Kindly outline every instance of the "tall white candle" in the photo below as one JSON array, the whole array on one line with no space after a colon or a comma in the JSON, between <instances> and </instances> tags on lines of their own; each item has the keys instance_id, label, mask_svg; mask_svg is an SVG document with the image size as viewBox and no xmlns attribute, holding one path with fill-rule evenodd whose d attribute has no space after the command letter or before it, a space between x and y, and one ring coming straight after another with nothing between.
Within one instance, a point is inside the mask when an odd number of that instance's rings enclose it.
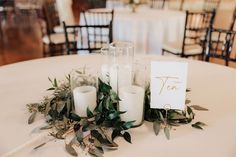
<instances>
[{"instance_id":1,"label":"tall white candle","mask_svg":"<svg viewBox=\"0 0 236 157\"><path fill-rule=\"evenodd\" d=\"M119 106L119 110L122 111L126 111L126 113L122 114L121 115L121 120L126 121L131 121L135 120L134 125L139 125L142 123L144 111L144 90L142 87L134 86L130 86L128 87L124 87L120 88L119 92L121 101L120 100Z\"/></svg>"},{"instance_id":2,"label":"tall white candle","mask_svg":"<svg viewBox=\"0 0 236 157\"><path fill-rule=\"evenodd\" d=\"M109 81L109 66L107 64L103 64L101 67L101 71L102 79L103 82L108 83Z\"/></svg>"},{"instance_id":3,"label":"tall white candle","mask_svg":"<svg viewBox=\"0 0 236 157\"><path fill-rule=\"evenodd\" d=\"M75 109L76 114L77 114L82 117L86 117L87 115L87 108L89 108L92 112L95 109L96 105L96 88L92 86L80 86L82 87L77 87L73 90L73 94Z\"/></svg>"},{"instance_id":4,"label":"tall white candle","mask_svg":"<svg viewBox=\"0 0 236 157\"><path fill-rule=\"evenodd\" d=\"M119 92L116 90L119 90L121 87L130 86L132 85L132 69L131 65L118 65L114 64L116 65L111 66L109 71L110 83L110 84L112 88L115 92Z\"/></svg>"},{"instance_id":5,"label":"tall white candle","mask_svg":"<svg viewBox=\"0 0 236 157\"><path fill-rule=\"evenodd\" d=\"M118 65L115 64L111 66L109 70L110 85L115 92L117 92L118 82Z\"/></svg>"}]
</instances>

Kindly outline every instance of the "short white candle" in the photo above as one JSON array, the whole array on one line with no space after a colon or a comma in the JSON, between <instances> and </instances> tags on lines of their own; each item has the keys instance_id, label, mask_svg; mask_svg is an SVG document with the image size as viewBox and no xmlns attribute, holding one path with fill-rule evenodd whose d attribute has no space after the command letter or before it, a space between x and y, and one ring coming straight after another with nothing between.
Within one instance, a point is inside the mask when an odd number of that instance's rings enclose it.
<instances>
[{"instance_id":1,"label":"short white candle","mask_svg":"<svg viewBox=\"0 0 236 157\"><path fill-rule=\"evenodd\" d=\"M122 111L126 111L126 113L122 114L121 115L121 120L126 121L131 121L135 120L134 125L139 125L141 124L143 120L144 104L144 90L142 87L134 86L131 86L127 87L122 87L119 92L121 101L120 100L119 106L119 110Z\"/></svg>"},{"instance_id":2,"label":"short white candle","mask_svg":"<svg viewBox=\"0 0 236 157\"><path fill-rule=\"evenodd\" d=\"M82 86L80 87L76 87L73 91L74 104L75 108L75 113L82 117L87 117L87 108L89 108L92 112L95 109L96 105L96 88L92 86Z\"/></svg>"}]
</instances>

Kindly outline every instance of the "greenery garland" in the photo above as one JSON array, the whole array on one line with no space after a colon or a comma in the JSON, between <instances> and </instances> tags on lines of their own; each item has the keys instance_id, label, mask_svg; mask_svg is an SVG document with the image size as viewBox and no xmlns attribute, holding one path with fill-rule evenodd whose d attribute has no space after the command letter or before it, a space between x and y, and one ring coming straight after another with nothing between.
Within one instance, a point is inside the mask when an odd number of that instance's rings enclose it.
<instances>
[{"instance_id":1,"label":"greenery garland","mask_svg":"<svg viewBox=\"0 0 236 157\"><path fill-rule=\"evenodd\" d=\"M161 129L164 129L164 132L167 139L170 139L170 129L173 127L177 127L184 124L188 124L192 122L192 121L195 117L195 112L194 114L193 109L201 111L208 111L208 109L202 107L197 105L193 105L189 106L189 105L191 102L190 100L186 100L185 102L186 106L186 110L184 111L175 110L171 109L167 110L163 109L154 109L150 108L150 97L151 93L150 92L150 88L148 87L145 92L145 112L144 116L145 120L153 123L153 129L156 135L158 135ZM191 125L191 126L198 129L204 129L201 127L206 125L206 124L202 122L197 122ZM189 88L188 90L187 88L186 92L190 92Z\"/></svg>"},{"instance_id":2,"label":"greenery garland","mask_svg":"<svg viewBox=\"0 0 236 157\"><path fill-rule=\"evenodd\" d=\"M102 157L104 153L104 148L113 149L117 149L118 145L113 141L117 137L123 137L127 142L131 143L131 135L126 131L133 126L133 121L121 121L120 115L126 113L118 111L117 106L120 100L117 94L112 90L111 86L98 79L97 106L93 112L87 109L87 117L83 118L76 114L74 110L74 104L72 92L73 86L80 85L95 85L96 80L90 75L85 74L85 71L76 71L77 77L73 77L69 74L63 82L58 83L57 79L53 80L49 79L52 85L53 86L47 90L53 91L52 97L45 97L41 103L34 103L26 105L31 115L28 120L28 124L33 123L38 112L44 115L47 123L47 125L40 128L41 130L50 129L50 135L58 139L65 139L68 134L73 133L75 137L67 144L65 144L65 148L70 155L74 156L78 155L74 148L75 146L79 146L80 148L97 157ZM148 86L145 93L145 120L148 121L153 122L153 130L157 136L162 128L168 140L170 137L170 130L172 126L179 126L182 124L186 124L191 123L195 116L195 115L192 109L206 111L207 109L196 105L188 106L191 100L186 100L186 111L155 109L150 109L150 90ZM191 125L196 128L201 129L205 124L201 122L197 122ZM44 143L36 147L36 149L44 145ZM88 135L84 134L88 133Z\"/></svg>"}]
</instances>

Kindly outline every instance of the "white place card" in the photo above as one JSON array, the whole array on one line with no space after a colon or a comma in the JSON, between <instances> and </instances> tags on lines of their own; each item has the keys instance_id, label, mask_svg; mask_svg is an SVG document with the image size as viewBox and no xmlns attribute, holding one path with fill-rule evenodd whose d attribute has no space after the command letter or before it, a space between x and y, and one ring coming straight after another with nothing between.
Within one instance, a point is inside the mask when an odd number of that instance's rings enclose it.
<instances>
[{"instance_id":1,"label":"white place card","mask_svg":"<svg viewBox=\"0 0 236 157\"><path fill-rule=\"evenodd\" d=\"M154 61L152 62L151 63L151 82L150 86L151 90L151 108L163 109L167 108L171 109L175 109L184 110L185 108L186 91L187 79L187 74L188 64L185 62L174 62L158 61Z\"/></svg>"}]
</instances>

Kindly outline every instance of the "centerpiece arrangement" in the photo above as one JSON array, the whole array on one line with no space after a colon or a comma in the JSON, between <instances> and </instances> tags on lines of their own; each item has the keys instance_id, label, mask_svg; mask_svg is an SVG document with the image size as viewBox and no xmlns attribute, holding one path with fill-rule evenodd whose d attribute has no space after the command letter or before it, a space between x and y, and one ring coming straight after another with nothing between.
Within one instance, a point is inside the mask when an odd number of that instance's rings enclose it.
<instances>
[{"instance_id":1,"label":"centerpiece arrangement","mask_svg":"<svg viewBox=\"0 0 236 157\"><path fill-rule=\"evenodd\" d=\"M128 4L130 8L131 8L133 13L135 13L138 6L138 5L142 4L140 2L140 0L129 0Z\"/></svg>"},{"instance_id":2,"label":"centerpiece arrangement","mask_svg":"<svg viewBox=\"0 0 236 157\"><path fill-rule=\"evenodd\" d=\"M26 105L31 115L28 120L28 124L33 123L37 113L43 114L47 125L40 127L41 130L49 129L49 134L57 139L65 140L72 135L70 142L64 144L67 152L73 156L78 156L77 147L92 155L99 157L103 156L105 149L118 149L118 144L114 141L117 137L121 137L131 144L131 136L128 129L142 125L144 119L153 123L154 132L157 136L162 128L168 140L170 137L170 133L171 127L177 127L183 124L191 123L195 116L193 109L207 111L205 108L195 105L190 106L190 100L186 100L186 109L183 111L171 109L155 109L150 107L151 96L151 92L147 75L147 66L133 63L134 53L134 49L132 43L122 42L115 42L108 47L101 50L103 57L103 64L101 67L101 76L97 77L88 73L85 68L81 70L77 70L66 76L65 80L59 81L56 79L49 79L52 85L48 90L53 91L52 95L45 97L41 103L34 103ZM201 129L205 124L201 122L197 122L191 125L196 128ZM37 148L42 147L46 142L36 147Z\"/></svg>"}]
</instances>

